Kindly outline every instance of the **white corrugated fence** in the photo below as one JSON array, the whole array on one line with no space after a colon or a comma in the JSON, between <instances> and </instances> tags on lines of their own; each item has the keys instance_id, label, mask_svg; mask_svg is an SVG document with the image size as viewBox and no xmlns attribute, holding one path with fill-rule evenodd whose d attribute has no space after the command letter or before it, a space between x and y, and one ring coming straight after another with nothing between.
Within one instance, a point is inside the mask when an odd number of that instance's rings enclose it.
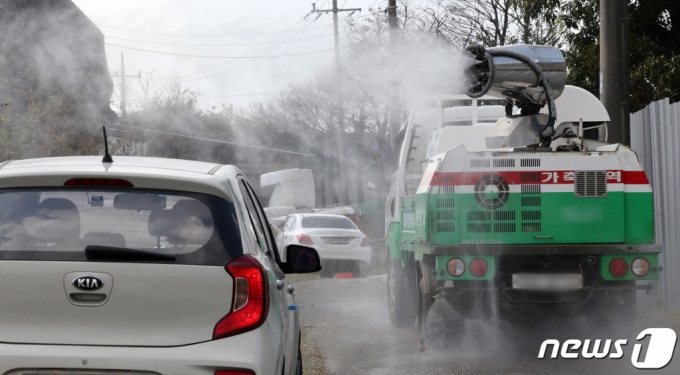
<instances>
[{"instance_id":1,"label":"white corrugated fence","mask_svg":"<svg viewBox=\"0 0 680 375\"><path fill-rule=\"evenodd\" d=\"M669 310L676 310L680 308L680 258L677 253L680 246L680 147L680 103L670 104L669 99L654 102L642 110L631 115L631 148L636 151L654 191L655 227L655 242L662 245L663 250L660 259L660 263L663 267L659 281L650 294L661 299Z\"/></svg>"}]
</instances>

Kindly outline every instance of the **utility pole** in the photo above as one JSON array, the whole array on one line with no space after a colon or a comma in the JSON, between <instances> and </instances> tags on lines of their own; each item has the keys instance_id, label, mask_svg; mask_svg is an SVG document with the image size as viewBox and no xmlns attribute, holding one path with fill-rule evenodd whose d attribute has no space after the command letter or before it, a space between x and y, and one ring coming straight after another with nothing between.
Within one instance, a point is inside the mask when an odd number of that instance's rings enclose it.
<instances>
[{"instance_id":1,"label":"utility pole","mask_svg":"<svg viewBox=\"0 0 680 375\"><path fill-rule=\"evenodd\" d=\"M121 93L120 102L122 122L125 123L126 118L127 114L126 109L126 95L125 82L125 78L141 78L141 71L138 76L129 75L127 76L125 75L124 60L123 52L121 51L121 75L115 74L110 77L121 77Z\"/></svg>"},{"instance_id":2,"label":"utility pole","mask_svg":"<svg viewBox=\"0 0 680 375\"><path fill-rule=\"evenodd\" d=\"M390 77L388 88L387 105L387 114L390 130L390 146L392 150L392 160L398 160L399 146L398 137L399 129L401 126L401 113L399 113L399 77ZM387 19L390 29L390 60L397 62L400 57L397 56L400 32L399 27L399 22L397 19L397 0L388 0L387 5ZM395 167L398 162L394 162L390 167Z\"/></svg>"},{"instance_id":3,"label":"utility pole","mask_svg":"<svg viewBox=\"0 0 680 375\"><path fill-rule=\"evenodd\" d=\"M609 136L608 142L630 145L630 112L629 97L630 93L629 82L630 74L629 70L628 11L628 0L600 0L600 99L610 115L610 120L608 132Z\"/></svg>"},{"instance_id":4,"label":"utility pole","mask_svg":"<svg viewBox=\"0 0 680 375\"><path fill-rule=\"evenodd\" d=\"M332 0L332 9L316 9L316 4L312 4L313 8L309 14L318 13L317 19L324 13L333 12L336 71L335 84L338 96L337 100L338 114L338 147L337 152L339 173L340 197L341 204L345 205L349 204L348 195L348 185L345 183L347 174L345 166L343 164L345 157L345 148L344 143L345 139L344 122L344 101L342 87L342 70L340 44L338 21L338 12L351 12L350 15L357 11L361 12L361 8L338 9L337 4L337 0Z\"/></svg>"}]
</instances>

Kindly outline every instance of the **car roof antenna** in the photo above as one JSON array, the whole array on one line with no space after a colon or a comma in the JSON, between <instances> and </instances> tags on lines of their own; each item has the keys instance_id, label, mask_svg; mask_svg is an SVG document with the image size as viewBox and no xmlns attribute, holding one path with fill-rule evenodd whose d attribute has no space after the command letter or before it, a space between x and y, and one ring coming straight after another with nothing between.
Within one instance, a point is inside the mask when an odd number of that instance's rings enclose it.
<instances>
[{"instance_id":1,"label":"car roof antenna","mask_svg":"<svg viewBox=\"0 0 680 375\"><path fill-rule=\"evenodd\" d=\"M103 126L103 132L105 144L105 154L102 160L102 163L113 163L113 160L110 154L109 155L108 145L108 141L106 132L106 128L107 127Z\"/></svg>"}]
</instances>

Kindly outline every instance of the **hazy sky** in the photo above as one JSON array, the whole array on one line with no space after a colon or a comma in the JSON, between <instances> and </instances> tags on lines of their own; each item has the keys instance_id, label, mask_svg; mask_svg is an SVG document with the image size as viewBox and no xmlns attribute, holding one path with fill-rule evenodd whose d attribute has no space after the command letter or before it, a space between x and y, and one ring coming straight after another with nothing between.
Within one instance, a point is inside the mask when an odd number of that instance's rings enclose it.
<instances>
[{"instance_id":1,"label":"hazy sky","mask_svg":"<svg viewBox=\"0 0 680 375\"><path fill-rule=\"evenodd\" d=\"M263 0L247 1L225 0L122 0L112 1L90 0L72 0L99 27L106 37L106 50L109 69L113 75L120 70L121 51L124 51L126 75L155 72L159 83L174 79L202 94L201 103L207 107L228 104L247 104L257 96L247 94L275 92L290 83L302 82L315 74L320 68L328 66L334 60L332 14L325 14L315 21L316 15L309 17L306 21L302 18L310 11L313 0ZM339 0L339 5L348 8L364 8L365 12L353 14L353 17L367 16L369 7L385 6L385 0ZM142 97L137 79L127 79L129 105L135 105ZM236 58L217 58L178 56L148 52L143 50L188 55L240 57ZM113 78L116 85L113 108L118 110L120 78ZM331 0L317 0L317 8L331 8ZM341 13L340 29L342 34L344 22L349 13ZM297 56L271 57L291 54L306 54Z\"/></svg>"}]
</instances>

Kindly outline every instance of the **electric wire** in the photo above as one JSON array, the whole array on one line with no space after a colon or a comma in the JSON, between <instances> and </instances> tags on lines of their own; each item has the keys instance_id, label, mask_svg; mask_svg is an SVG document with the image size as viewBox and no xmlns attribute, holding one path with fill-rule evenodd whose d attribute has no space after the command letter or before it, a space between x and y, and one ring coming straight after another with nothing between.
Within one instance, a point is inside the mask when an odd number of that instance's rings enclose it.
<instances>
[{"instance_id":1,"label":"electric wire","mask_svg":"<svg viewBox=\"0 0 680 375\"><path fill-rule=\"evenodd\" d=\"M246 61L241 64L234 67L228 70L215 73L210 75L199 77L192 77L184 79L176 80L171 80L174 82L187 82L199 80L213 77L222 75L236 72L251 68L255 66L271 60L270 58L264 60L256 62L256 63L249 66L241 67L253 61ZM289 52L309 42L310 41L306 41L302 43L289 49L283 52L284 54ZM237 68L242 67L241 70ZM328 29L332 28L331 25Z\"/></svg>"},{"instance_id":2,"label":"electric wire","mask_svg":"<svg viewBox=\"0 0 680 375\"><path fill-rule=\"evenodd\" d=\"M140 43L156 44L165 45L179 46L202 47L224 47L243 46L247 46L262 45L280 43L279 41L272 41L256 43L247 43L225 44L202 44L180 43L174 43L151 41L141 40L126 38L110 36L104 36L108 39L115 39ZM287 40L291 42L294 41L298 41L310 39L327 36L331 36L334 34L327 34L323 35L317 35L313 37Z\"/></svg>"},{"instance_id":3,"label":"electric wire","mask_svg":"<svg viewBox=\"0 0 680 375\"><path fill-rule=\"evenodd\" d=\"M205 70L189 74L182 76L171 78L171 79L175 80L177 79L189 81L197 79L201 79L215 76L220 74L212 74L208 76L202 77L192 77L194 76L214 70L225 66L231 63L236 60L232 60L227 62ZM291 35L286 39L282 41L278 44L264 53L271 52L280 45L285 42L292 38L311 24L308 24L300 30ZM262 47L262 45L246 53L244 56L256 51ZM231 70L235 69L247 63L247 61L243 63L235 66ZM323 34L325 31L329 30L329 27L317 35ZM301 45L308 42L313 39L309 39L301 44ZM270 41L272 41L278 37L278 36L271 39ZM296 24L302 21L303 20L299 20ZM291 26L291 28L296 25L295 24ZM257 56L260 57L264 54Z\"/></svg>"},{"instance_id":4,"label":"electric wire","mask_svg":"<svg viewBox=\"0 0 680 375\"><path fill-rule=\"evenodd\" d=\"M175 77L173 78L187 78L204 73L226 66L237 60L230 60L232 61L225 62L208 69L197 72L192 73L181 76ZM293 37L303 30L309 26L307 23L300 31L293 33L288 39L280 42L282 43ZM254 52L263 47L262 45L255 48L245 53L244 56L248 55ZM300 20L288 28L288 30L292 28L304 20ZM267 42L272 42L279 37L278 35L273 38ZM271 49L268 51L272 51L275 47ZM170 78L172 77L167 77Z\"/></svg>"},{"instance_id":5,"label":"electric wire","mask_svg":"<svg viewBox=\"0 0 680 375\"><path fill-rule=\"evenodd\" d=\"M296 54L284 55L280 55L266 56L262 55L256 56L225 56L203 55L199 55L183 54L166 52L143 49L125 46L118 45L104 42L104 44L116 47L152 53L168 55L177 56L182 56L200 58L230 59L241 59L245 58L249 59L258 58L277 58L282 57L304 55L320 53L331 51L333 51L333 49L309 52Z\"/></svg>"},{"instance_id":6,"label":"electric wire","mask_svg":"<svg viewBox=\"0 0 680 375\"><path fill-rule=\"evenodd\" d=\"M272 94L278 93L278 91L272 91L268 92L253 93L239 94L227 95L219 96L201 97L197 99L199 100L209 99L224 98L237 97L248 96Z\"/></svg>"},{"instance_id":7,"label":"electric wire","mask_svg":"<svg viewBox=\"0 0 680 375\"><path fill-rule=\"evenodd\" d=\"M209 75L200 77L190 77L185 79L175 80L172 81L179 82L186 82L209 78L221 75L235 72L245 70L268 61L272 59L267 59L265 60L256 62L256 63L241 69L236 69L242 66L249 63L249 61L246 61L241 64L234 67L225 71L224 71ZM311 40L311 39L302 43L283 52L283 53L287 53L305 44ZM331 29L334 25L330 25L327 29L322 31L322 33L326 31ZM370 16L370 14L368 14L357 18L362 18ZM346 22L348 20L339 20L342 22ZM184 78L182 77L176 77L179 78ZM195 74L200 74L200 72ZM188 77L187 75L183 77Z\"/></svg>"},{"instance_id":8,"label":"electric wire","mask_svg":"<svg viewBox=\"0 0 680 375\"><path fill-rule=\"evenodd\" d=\"M280 16L280 17L273 21L269 24L261 29L262 30L266 29L267 28L277 22L290 13L302 4L308 0L302 0L301 2L296 5L287 12Z\"/></svg>"},{"instance_id":9,"label":"electric wire","mask_svg":"<svg viewBox=\"0 0 680 375\"><path fill-rule=\"evenodd\" d=\"M283 34L289 32L294 32L300 30L288 30L272 32L249 33L237 34L224 34L220 35L216 34L215 35L199 34L168 34L160 33L146 32L103 25L95 24L96 26L101 27L130 32L143 34L154 35L166 36L179 37L235 37L239 36L262 35ZM308 28L308 29L312 29L324 27L325 25L321 26L317 26Z\"/></svg>"},{"instance_id":10,"label":"electric wire","mask_svg":"<svg viewBox=\"0 0 680 375\"><path fill-rule=\"evenodd\" d=\"M194 139L198 140L231 145L235 146L252 148L256 149L292 154L306 156L316 156L311 154L265 147L261 146L257 146L238 143L207 138L178 133L175 133L146 128L130 126L117 123L118 124L113 125L117 127L130 128L136 130L140 130L153 133L170 135L174 136ZM108 127L112 130L123 132L129 132L124 129L117 129L114 127L110 126Z\"/></svg>"}]
</instances>

